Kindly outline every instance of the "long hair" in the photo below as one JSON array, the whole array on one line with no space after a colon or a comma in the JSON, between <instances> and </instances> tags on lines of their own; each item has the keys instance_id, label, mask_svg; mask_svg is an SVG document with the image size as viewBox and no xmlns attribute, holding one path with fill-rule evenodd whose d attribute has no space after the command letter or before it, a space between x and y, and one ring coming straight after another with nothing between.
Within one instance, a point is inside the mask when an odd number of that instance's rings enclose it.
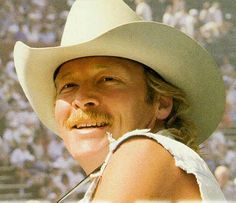
<instances>
[{"instance_id":1,"label":"long hair","mask_svg":"<svg viewBox=\"0 0 236 203\"><path fill-rule=\"evenodd\" d=\"M173 137L177 140L181 142L198 152L199 148L196 142L197 137L196 133L196 129L194 123L190 119L186 117L186 112L189 108L189 103L187 99L186 94L180 89L167 82L156 72L150 68L144 65L144 72L146 76L147 84L147 102L152 103L157 96L164 96L173 98L173 106L172 110L170 114L164 121L164 129L160 130L160 133L164 135L169 135Z\"/></svg>"}]
</instances>

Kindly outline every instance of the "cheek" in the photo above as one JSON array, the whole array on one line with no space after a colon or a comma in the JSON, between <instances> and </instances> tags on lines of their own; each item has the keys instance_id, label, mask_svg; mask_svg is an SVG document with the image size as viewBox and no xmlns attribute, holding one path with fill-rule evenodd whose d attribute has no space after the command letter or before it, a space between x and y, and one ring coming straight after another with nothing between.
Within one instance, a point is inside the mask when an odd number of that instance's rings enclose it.
<instances>
[{"instance_id":1,"label":"cheek","mask_svg":"<svg viewBox=\"0 0 236 203\"><path fill-rule=\"evenodd\" d=\"M124 107L121 106L123 114L124 115L122 115L125 120L126 123L132 126L132 128L147 128L147 126L154 118L155 120L155 115L156 109L152 106L148 104L143 100L145 99L137 98L135 99L127 99L126 101L126 105L122 106Z\"/></svg>"},{"instance_id":2,"label":"cheek","mask_svg":"<svg viewBox=\"0 0 236 203\"><path fill-rule=\"evenodd\" d=\"M125 115L126 118L132 117L134 120L133 116L139 114L145 110L143 109L146 105L145 96L143 93L141 95L142 90L132 89L132 92L131 90L127 91L114 91L109 93L109 95L107 95L102 99L106 100L106 104L107 104L111 107L112 111L119 115L119 114L123 116Z\"/></svg>"},{"instance_id":3,"label":"cheek","mask_svg":"<svg viewBox=\"0 0 236 203\"><path fill-rule=\"evenodd\" d=\"M57 125L59 129L64 126L63 125L64 121L69 117L71 110L71 105L67 102L63 100L59 99L60 100L56 100L55 107L55 118Z\"/></svg>"}]
</instances>

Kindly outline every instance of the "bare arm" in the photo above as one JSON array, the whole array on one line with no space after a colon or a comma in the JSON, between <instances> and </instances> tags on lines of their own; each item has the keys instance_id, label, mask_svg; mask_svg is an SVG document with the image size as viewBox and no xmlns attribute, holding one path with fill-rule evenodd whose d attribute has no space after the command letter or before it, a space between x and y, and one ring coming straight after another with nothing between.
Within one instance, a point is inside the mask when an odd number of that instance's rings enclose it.
<instances>
[{"instance_id":1,"label":"bare arm","mask_svg":"<svg viewBox=\"0 0 236 203\"><path fill-rule=\"evenodd\" d=\"M171 154L162 146L152 139L144 137L136 137L127 140L119 146L119 147L114 153L100 181L94 196L94 200L106 200L115 203L126 203L133 202L136 200L171 200L182 199L191 200L200 199L199 189L194 176L187 173L175 166L175 161Z\"/></svg>"}]
</instances>

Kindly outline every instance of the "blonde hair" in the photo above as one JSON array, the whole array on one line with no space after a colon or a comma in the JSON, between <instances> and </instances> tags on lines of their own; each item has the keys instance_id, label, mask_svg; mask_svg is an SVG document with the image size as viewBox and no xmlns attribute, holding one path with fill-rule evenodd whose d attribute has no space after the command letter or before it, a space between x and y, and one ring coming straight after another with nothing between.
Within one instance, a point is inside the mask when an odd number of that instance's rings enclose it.
<instances>
[{"instance_id":1,"label":"blonde hair","mask_svg":"<svg viewBox=\"0 0 236 203\"><path fill-rule=\"evenodd\" d=\"M188 118L187 118L185 113L189 108L189 103L187 99L186 94L180 89L167 82L156 72L150 68L144 65L144 72L146 76L147 84L147 102L152 103L156 95L169 97L173 97L173 106L172 110L170 114L164 122L164 129L160 131L163 135L170 135L177 140L181 142L198 152L199 148L196 142L197 137L196 133L196 129L193 122Z\"/></svg>"}]
</instances>

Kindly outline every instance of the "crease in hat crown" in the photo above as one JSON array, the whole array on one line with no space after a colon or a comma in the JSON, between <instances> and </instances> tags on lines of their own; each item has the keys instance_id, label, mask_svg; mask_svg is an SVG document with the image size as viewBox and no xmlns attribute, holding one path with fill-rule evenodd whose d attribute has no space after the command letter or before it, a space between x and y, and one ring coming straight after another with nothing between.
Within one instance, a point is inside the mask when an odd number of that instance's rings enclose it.
<instances>
[{"instance_id":1,"label":"crease in hat crown","mask_svg":"<svg viewBox=\"0 0 236 203\"><path fill-rule=\"evenodd\" d=\"M101 34L112 28L114 28L120 25L129 23L137 21L141 21L141 18L137 16L135 12L131 9L121 0L77 0L73 5L68 15L64 30L62 37L61 44L63 46L74 45L88 41L95 38Z\"/></svg>"}]
</instances>

